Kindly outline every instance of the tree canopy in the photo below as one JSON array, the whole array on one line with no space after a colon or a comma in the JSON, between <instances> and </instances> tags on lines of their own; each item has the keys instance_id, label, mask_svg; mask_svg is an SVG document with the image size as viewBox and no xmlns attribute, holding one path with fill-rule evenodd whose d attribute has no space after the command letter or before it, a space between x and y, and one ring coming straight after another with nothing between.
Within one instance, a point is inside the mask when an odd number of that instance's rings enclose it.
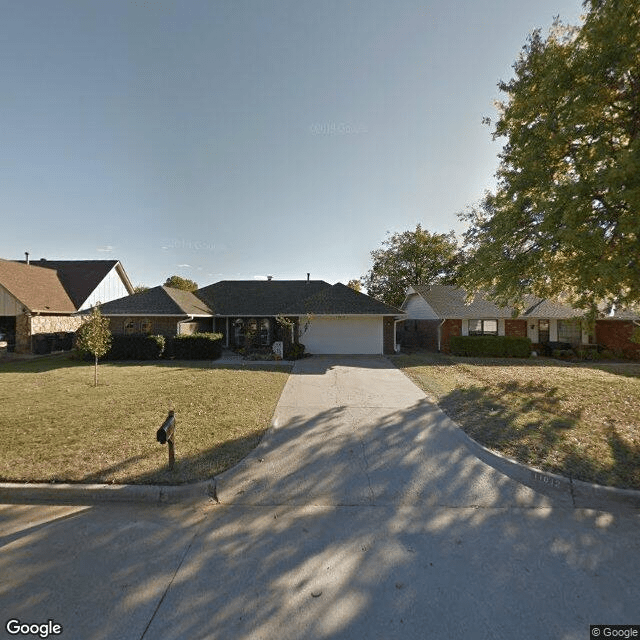
<instances>
[{"instance_id":1,"label":"tree canopy","mask_svg":"<svg viewBox=\"0 0 640 640\"><path fill-rule=\"evenodd\" d=\"M361 279L369 295L387 304L398 307L402 304L407 289L410 285L449 282L453 276L457 262L458 248L453 232L446 234L432 234L424 229L418 224L415 230L391 234L383 243L383 248L372 251L373 266L367 274Z\"/></svg>"},{"instance_id":2,"label":"tree canopy","mask_svg":"<svg viewBox=\"0 0 640 640\"><path fill-rule=\"evenodd\" d=\"M164 284L164 286L193 292L198 289L198 284L191 280L177 275L173 275L168 277Z\"/></svg>"},{"instance_id":3,"label":"tree canopy","mask_svg":"<svg viewBox=\"0 0 640 640\"><path fill-rule=\"evenodd\" d=\"M567 26L556 20L546 39L537 31L530 36L514 66L515 77L498 85L507 99L498 105L499 112L493 136L507 141L500 155L496 192L487 194L480 205L462 216L469 224L464 246L465 259L460 271L460 283L471 290L488 289L497 301L514 301L531 292L542 297L563 295L578 307L593 309L598 302L632 303L640 301L640 4L635 0L587 0L584 5L587 12L580 27Z\"/></svg>"}]
</instances>

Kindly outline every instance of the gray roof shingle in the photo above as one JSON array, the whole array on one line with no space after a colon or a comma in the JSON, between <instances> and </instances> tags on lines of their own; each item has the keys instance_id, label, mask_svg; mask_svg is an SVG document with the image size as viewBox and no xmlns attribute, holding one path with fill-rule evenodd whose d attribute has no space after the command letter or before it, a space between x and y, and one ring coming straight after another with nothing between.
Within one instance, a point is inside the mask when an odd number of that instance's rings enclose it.
<instances>
[{"instance_id":1,"label":"gray roof shingle","mask_svg":"<svg viewBox=\"0 0 640 640\"><path fill-rule=\"evenodd\" d=\"M556 300L544 299L533 296L525 296L523 300L523 309L519 312L512 306L501 307L492 302L482 293L476 293L472 299L467 302L465 290L451 285L414 285L413 290L423 298L440 318L447 319L511 318L515 317L524 318L565 319L578 318L586 315L583 310L575 309L571 305ZM640 319L640 315L635 311L627 309L619 309L612 317L601 311L600 318L625 319L635 320Z\"/></svg>"},{"instance_id":2,"label":"gray roof shingle","mask_svg":"<svg viewBox=\"0 0 640 640\"><path fill-rule=\"evenodd\" d=\"M340 283L328 287L309 297L297 301L286 310L286 314L297 315L304 314L329 315L403 315L404 312L383 303Z\"/></svg>"},{"instance_id":3,"label":"gray roof shingle","mask_svg":"<svg viewBox=\"0 0 640 640\"><path fill-rule=\"evenodd\" d=\"M101 314L106 315L138 315L161 316L204 316L211 315L211 311L204 302L190 292L163 286L159 286L100 305Z\"/></svg>"}]
</instances>

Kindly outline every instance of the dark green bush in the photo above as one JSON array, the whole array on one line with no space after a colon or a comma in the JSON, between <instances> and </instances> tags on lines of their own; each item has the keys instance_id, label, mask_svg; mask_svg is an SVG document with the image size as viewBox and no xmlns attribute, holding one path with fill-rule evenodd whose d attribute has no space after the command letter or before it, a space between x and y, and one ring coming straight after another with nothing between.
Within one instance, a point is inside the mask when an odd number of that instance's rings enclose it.
<instances>
[{"instance_id":1,"label":"dark green bush","mask_svg":"<svg viewBox=\"0 0 640 640\"><path fill-rule=\"evenodd\" d=\"M560 359L570 359L575 357L576 353L571 349L554 349L551 354L553 358Z\"/></svg>"},{"instance_id":2,"label":"dark green bush","mask_svg":"<svg viewBox=\"0 0 640 640\"><path fill-rule=\"evenodd\" d=\"M284 356L285 360L293 360L303 358L305 353L305 345L298 343L294 343L287 346L289 347L285 349Z\"/></svg>"},{"instance_id":3,"label":"dark green bush","mask_svg":"<svg viewBox=\"0 0 640 640\"><path fill-rule=\"evenodd\" d=\"M219 333L195 333L190 335L181 335L172 337L167 340L167 345L166 356L177 359L217 359L221 357L223 335Z\"/></svg>"},{"instance_id":4,"label":"dark green bush","mask_svg":"<svg viewBox=\"0 0 640 640\"><path fill-rule=\"evenodd\" d=\"M451 355L475 357L515 357L526 358L530 356L531 352L531 341L527 338L521 337L499 336L452 336L449 340L449 346Z\"/></svg>"},{"instance_id":5,"label":"dark green bush","mask_svg":"<svg viewBox=\"0 0 640 640\"><path fill-rule=\"evenodd\" d=\"M165 346L165 336L140 334L124 335L114 334L112 337L112 346L104 358L110 360L145 360L158 359L162 356Z\"/></svg>"}]
</instances>

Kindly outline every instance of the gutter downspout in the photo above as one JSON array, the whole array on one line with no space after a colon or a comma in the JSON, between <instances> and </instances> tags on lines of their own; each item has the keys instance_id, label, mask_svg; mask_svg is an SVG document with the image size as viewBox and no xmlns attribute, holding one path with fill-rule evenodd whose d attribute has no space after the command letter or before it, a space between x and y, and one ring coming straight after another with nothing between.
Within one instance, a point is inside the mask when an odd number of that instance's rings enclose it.
<instances>
[{"instance_id":1,"label":"gutter downspout","mask_svg":"<svg viewBox=\"0 0 640 640\"><path fill-rule=\"evenodd\" d=\"M397 324L406 320L406 318L402 318L400 319L394 319L394 354L400 353L399 352L401 347L400 346L397 342Z\"/></svg>"},{"instance_id":2,"label":"gutter downspout","mask_svg":"<svg viewBox=\"0 0 640 640\"><path fill-rule=\"evenodd\" d=\"M437 329L438 347L438 352L441 352L441 328L444 324L446 321L446 319L443 319L441 323L439 324Z\"/></svg>"}]
</instances>

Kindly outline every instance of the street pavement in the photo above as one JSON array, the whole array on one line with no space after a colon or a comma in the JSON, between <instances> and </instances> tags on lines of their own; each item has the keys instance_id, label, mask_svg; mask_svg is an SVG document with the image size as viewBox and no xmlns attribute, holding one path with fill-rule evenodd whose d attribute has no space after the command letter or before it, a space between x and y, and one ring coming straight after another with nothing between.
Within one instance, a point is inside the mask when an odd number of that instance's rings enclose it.
<instances>
[{"instance_id":1,"label":"street pavement","mask_svg":"<svg viewBox=\"0 0 640 640\"><path fill-rule=\"evenodd\" d=\"M590 624L640 625L640 511L614 504L609 509L579 509L569 495L518 482L476 456L457 427L384 357L314 357L297 362L276 409L273 425L257 449L241 463L216 479L218 501L202 498L171 505L94 503L66 505L0 504L0 606L3 637L56 637L81 640L258 639L516 638L588 640ZM49 623L38 636L10 634L15 626ZM7 630L6 621L20 620ZM50 630L62 626L59 636Z\"/></svg>"}]
</instances>

